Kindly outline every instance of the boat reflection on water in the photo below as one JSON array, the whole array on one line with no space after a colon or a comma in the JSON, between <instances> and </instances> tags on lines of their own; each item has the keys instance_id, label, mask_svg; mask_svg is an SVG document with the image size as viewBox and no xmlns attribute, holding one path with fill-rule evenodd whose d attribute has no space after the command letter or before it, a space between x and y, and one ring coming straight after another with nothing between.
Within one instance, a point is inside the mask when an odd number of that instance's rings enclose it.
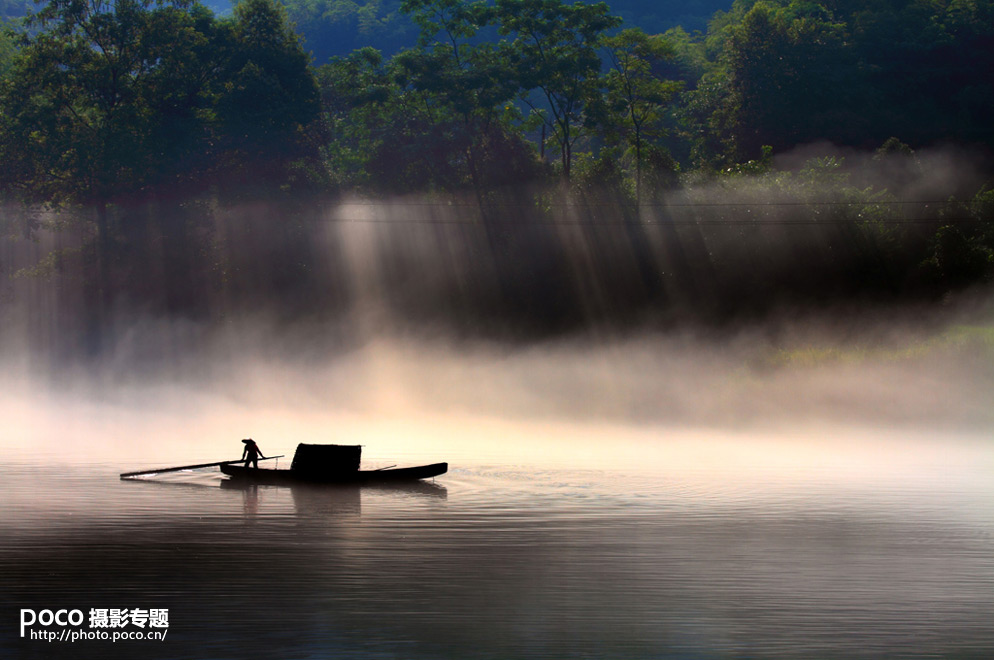
<instances>
[{"instance_id":1,"label":"boat reflection on water","mask_svg":"<svg viewBox=\"0 0 994 660\"><path fill-rule=\"evenodd\" d=\"M147 478L122 480L122 484L142 484L144 488L151 485L182 491L201 491L218 490L241 493L244 514L250 519L260 515L288 513L289 508L288 493L292 502L292 510L299 516L335 517L340 516L360 516L363 494L375 497L383 503L391 499L404 500L447 501L448 491L446 487L433 481L376 482L361 484L313 484L307 483L276 485L262 485L239 479L224 478L219 481L200 482L175 480L167 477L162 479Z\"/></svg>"},{"instance_id":2,"label":"boat reflection on water","mask_svg":"<svg viewBox=\"0 0 994 660\"><path fill-rule=\"evenodd\" d=\"M425 498L436 500L447 500L448 494L446 487L433 482L421 481L409 482L343 485L296 484L279 486L254 484L235 479L225 479L220 482L220 489L228 491L241 491L246 515L256 515L264 512L263 502L268 491L280 497L286 492L290 492L296 513L301 516L332 516L361 514L362 493L390 496Z\"/></svg>"}]
</instances>

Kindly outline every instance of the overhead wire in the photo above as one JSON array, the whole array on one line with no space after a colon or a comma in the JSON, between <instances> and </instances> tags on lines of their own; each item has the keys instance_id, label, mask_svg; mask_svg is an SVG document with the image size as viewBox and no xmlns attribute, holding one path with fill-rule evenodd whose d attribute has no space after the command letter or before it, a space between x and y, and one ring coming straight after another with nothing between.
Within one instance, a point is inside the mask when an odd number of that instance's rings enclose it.
<instances>
[{"instance_id":1,"label":"overhead wire","mask_svg":"<svg viewBox=\"0 0 994 660\"><path fill-rule=\"evenodd\" d=\"M936 206L961 205L967 203L959 200L860 200L856 201L826 200L812 200L810 201L784 201L768 202L752 201L730 202L664 202L640 203L636 208L679 208L761 206L805 206L912 205ZM447 201L395 201L373 200L340 201L337 206L400 207L427 207L444 208L463 207L478 208L481 203L474 201L451 200ZM618 207L619 203L609 202L589 202L570 204L556 203L505 201L487 201L483 206L490 207L522 207L567 208Z\"/></svg>"},{"instance_id":2,"label":"overhead wire","mask_svg":"<svg viewBox=\"0 0 994 660\"><path fill-rule=\"evenodd\" d=\"M754 208L787 207L807 207L900 206L917 205L937 214L928 216L874 218L870 217L842 218L825 217L791 218L763 217L711 218L704 217L682 218L677 217L630 220L606 219L591 217L571 219L543 219L516 217L501 217L492 221L495 226L652 226L666 225L687 226L807 226L849 224L915 225L928 224L976 224L994 221L994 219L970 215L940 215L941 210L961 210L965 202L945 200L905 200L843 201L820 200L814 201L760 202L673 202L641 204L631 210L676 210L680 215L697 210L743 208L747 213ZM478 219L409 216L407 217L377 217L340 215L329 219L341 223L453 225L479 226L483 223ZM350 207L366 207L394 211L406 208L450 210L462 208L477 209L481 206L478 202L455 201L388 202L368 200L344 201L336 206L344 210ZM543 204L539 202L495 202L485 204L484 208L495 210L503 208L533 208L540 210L588 211L605 208L618 208L618 204L603 202L579 204Z\"/></svg>"}]
</instances>

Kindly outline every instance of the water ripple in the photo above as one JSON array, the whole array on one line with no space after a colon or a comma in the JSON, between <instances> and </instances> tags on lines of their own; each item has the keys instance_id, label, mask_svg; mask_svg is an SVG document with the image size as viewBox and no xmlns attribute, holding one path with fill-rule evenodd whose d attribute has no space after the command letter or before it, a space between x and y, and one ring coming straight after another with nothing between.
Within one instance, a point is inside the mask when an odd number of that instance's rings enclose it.
<instances>
[{"instance_id":1,"label":"water ripple","mask_svg":"<svg viewBox=\"0 0 994 660\"><path fill-rule=\"evenodd\" d=\"M544 469L525 466L456 466L437 482L412 489L228 487L217 472L191 472L120 482L116 465L48 466L21 462L2 467L5 501L0 520L4 617L13 622L20 607L170 607L170 641L141 648L143 656L168 658L281 657L485 658L850 657L982 657L994 648L994 516L991 484L973 479L952 480L925 491L917 480L870 483L807 473L803 479L773 481L723 473ZM91 643L58 649L68 657L133 657L135 647ZM44 657L49 648L15 638L6 625L0 651L4 657Z\"/></svg>"}]
</instances>

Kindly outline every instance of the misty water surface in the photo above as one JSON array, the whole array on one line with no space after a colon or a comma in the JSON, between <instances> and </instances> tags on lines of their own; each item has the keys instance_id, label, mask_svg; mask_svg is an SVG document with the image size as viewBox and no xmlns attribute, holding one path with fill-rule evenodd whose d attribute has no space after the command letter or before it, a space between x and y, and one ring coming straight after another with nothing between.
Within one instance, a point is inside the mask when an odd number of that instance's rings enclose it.
<instances>
[{"instance_id":1,"label":"misty water surface","mask_svg":"<svg viewBox=\"0 0 994 660\"><path fill-rule=\"evenodd\" d=\"M838 657L988 657L994 645L994 487L994 448L982 434L811 428L775 433L519 420L488 429L484 419L458 421L458 441L440 417L433 420L343 422L337 431L365 429L367 466L450 460L451 473L411 488L230 488L215 471L187 472L134 481L118 481L117 472L147 465L106 458L115 438L68 428L52 445L86 439L84 447L38 459L16 451L0 470L6 500L0 518L4 657L136 657L189 658L268 657L483 658ZM154 643L89 641L53 646L16 637L17 610L21 608L162 607L171 610L168 639ZM214 455L186 453L187 458L228 458L238 436L210 442ZM290 453L296 439L257 437L267 453ZM329 426L314 425L308 440L340 439ZM182 452L165 449L178 423L153 438L170 458ZM113 404L79 404L76 412L107 415ZM193 428L210 428L210 410L185 421ZM189 453L193 443L177 435L175 443ZM140 425L125 416L120 433Z\"/></svg>"}]
</instances>

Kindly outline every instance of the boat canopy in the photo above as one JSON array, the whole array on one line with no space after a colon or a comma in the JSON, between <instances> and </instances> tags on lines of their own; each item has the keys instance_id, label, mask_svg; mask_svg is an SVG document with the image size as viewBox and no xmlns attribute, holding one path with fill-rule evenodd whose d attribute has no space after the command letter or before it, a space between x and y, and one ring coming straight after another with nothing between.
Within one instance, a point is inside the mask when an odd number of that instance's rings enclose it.
<instances>
[{"instance_id":1,"label":"boat canopy","mask_svg":"<svg viewBox=\"0 0 994 660\"><path fill-rule=\"evenodd\" d=\"M291 466L291 470L302 475L319 475L351 473L359 470L361 455L361 445L309 444L302 443L297 446Z\"/></svg>"}]
</instances>

